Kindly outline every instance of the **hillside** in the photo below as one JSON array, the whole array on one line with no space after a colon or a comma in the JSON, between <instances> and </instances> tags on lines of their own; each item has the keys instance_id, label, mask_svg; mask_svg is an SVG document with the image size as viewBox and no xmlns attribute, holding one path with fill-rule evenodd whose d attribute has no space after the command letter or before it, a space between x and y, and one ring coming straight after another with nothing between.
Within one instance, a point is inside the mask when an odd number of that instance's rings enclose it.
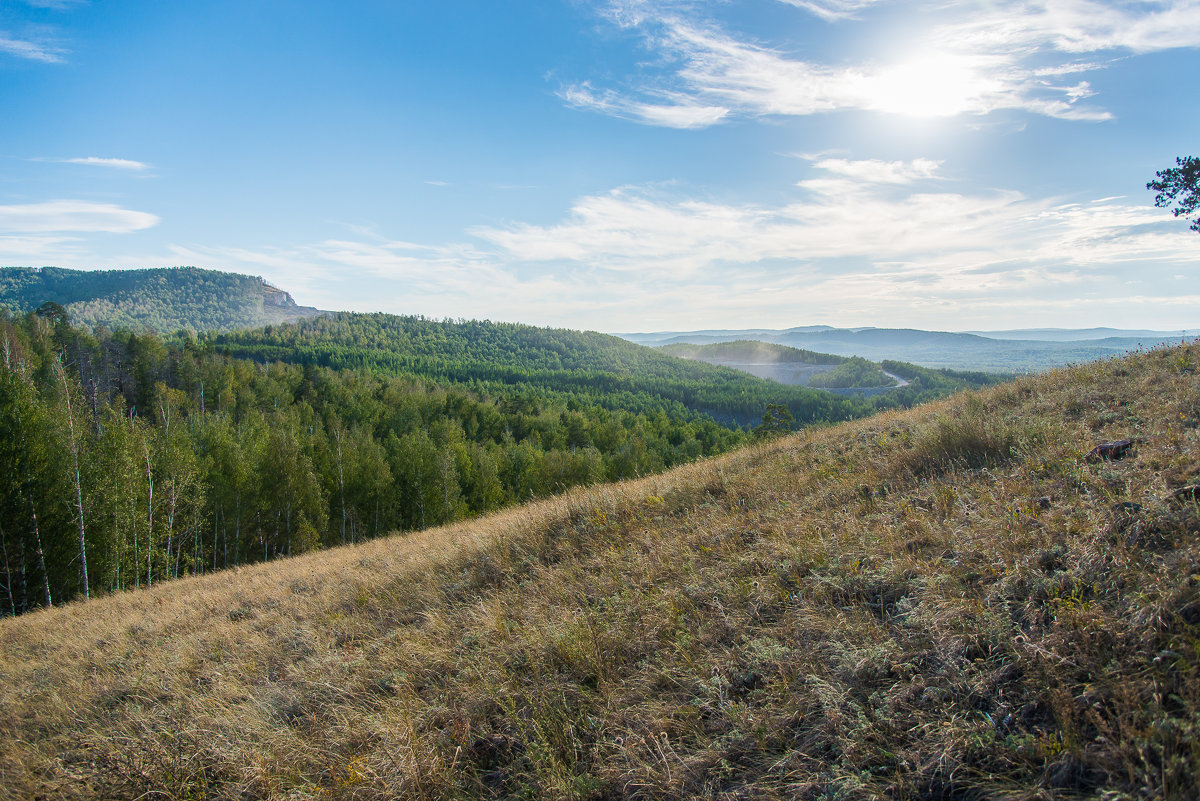
<instances>
[{"instance_id":1,"label":"hillside","mask_svg":"<svg viewBox=\"0 0 1200 801\"><path fill-rule=\"evenodd\" d=\"M825 354L754 340L735 340L704 345L681 343L659 346L658 350L678 357L728 367L782 384L824 389L853 397L869 397L877 408L907 407L969 388L976 389L1002 382L1011 376L983 372L925 368L910 363L888 360L875 364L859 357Z\"/></svg>"},{"instance_id":2,"label":"hillside","mask_svg":"<svg viewBox=\"0 0 1200 801\"><path fill-rule=\"evenodd\" d=\"M762 364L798 364L835 366L846 362L845 357L813 352L751 339L742 339L704 345L685 343L677 343L661 346L662 351L681 358L705 360L711 363Z\"/></svg>"},{"instance_id":3,"label":"hillside","mask_svg":"<svg viewBox=\"0 0 1200 801\"><path fill-rule=\"evenodd\" d=\"M683 343L704 345L748 339L847 357L858 356L873 361L896 360L933 368L1013 374L1037 371L1115 356L1141 349L1178 343L1182 334L1159 332L1154 336L1141 336L1141 332L1117 332L1110 329L1095 329L1072 332L1050 329L1015 331L962 333L868 327L839 329L826 326L805 326L783 330L669 332L621 334L630 341L655 347Z\"/></svg>"},{"instance_id":4,"label":"hillside","mask_svg":"<svg viewBox=\"0 0 1200 801\"><path fill-rule=\"evenodd\" d=\"M337 313L267 330L228 332L212 339L213 346L235 357L409 376L502 392L528 391L543 395L563 392L612 409L665 413L672 416L710 418L739 427L758 423L768 403L785 403L799 424L842 420L871 411L871 405L796 386L783 386L728 368L683 359L606 334L485 321L455 321L383 314Z\"/></svg>"},{"instance_id":5,"label":"hillside","mask_svg":"<svg viewBox=\"0 0 1200 801\"><path fill-rule=\"evenodd\" d=\"M169 333L182 329L192 331L224 331L293 321L321 314L316 308L298 306L288 293L266 283L261 278L189 267L150 269L81 271L50 267L36 268L0 267L0 306L20 314L32 311L48 301L64 306L73 324Z\"/></svg>"},{"instance_id":6,"label":"hillside","mask_svg":"<svg viewBox=\"0 0 1200 801\"><path fill-rule=\"evenodd\" d=\"M7 798L906 798L1191 799L1200 791L1200 391L1200 347L1192 345L1062 370L910 410L813 430L636 481L582 490L480 520L0 621L0 794ZM1134 439L1110 461L1088 458L1094 444Z\"/></svg>"},{"instance_id":7,"label":"hillside","mask_svg":"<svg viewBox=\"0 0 1200 801\"><path fill-rule=\"evenodd\" d=\"M679 357L732 367L747 373L786 384L834 390L897 388L901 383L896 376L888 374L880 365L868 362L860 357L844 357L791 348L786 346L750 340L737 340L729 342L696 345L680 343L661 347L663 351Z\"/></svg>"},{"instance_id":8,"label":"hillside","mask_svg":"<svg viewBox=\"0 0 1200 801\"><path fill-rule=\"evenodd\" d=\"M732 449L758 436L768 408L783 404L797 425L827 424L944 395L971 383L916 368L907 386L870 400L787 386L722 367L677 358L606 335L518 325L345 314L227 334L177 335L82 329L50 314L10 315L0 308L0 584L0 616L165 580L461 520L582 485L642 476ZM785 414L770 424L791 428Z\"/></svg>"}]
</instances>

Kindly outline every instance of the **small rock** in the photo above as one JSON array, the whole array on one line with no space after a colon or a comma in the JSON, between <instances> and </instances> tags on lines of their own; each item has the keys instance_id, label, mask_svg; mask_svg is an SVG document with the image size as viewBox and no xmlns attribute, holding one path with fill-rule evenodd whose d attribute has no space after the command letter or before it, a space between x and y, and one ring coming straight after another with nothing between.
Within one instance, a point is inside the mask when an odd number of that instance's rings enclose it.
<instances>
[{"instance_id":1,"label":"small rock","mask_svg":"<svg viewBox=\"0 0 1200 801\"><path fill-rule=\"evenodd\" d=\"M1090 462L1122 460L1134 447L1134 441L1130 439L1123 439L1114 441L1101 443L1095 446L1084 458Z\"/></svg>"},{"instance_id":2,"label":"small rock","mask_svg":"<svg viewBox=\"0 0 1200 801\"><path fill-rule=\"evenodd\" d=\"M1035 507L1042 510L1047 510L1051 508L1051 502L1052 500L1050 496L1041 496L1035 500Z\"/></svg>"}]
</instances>

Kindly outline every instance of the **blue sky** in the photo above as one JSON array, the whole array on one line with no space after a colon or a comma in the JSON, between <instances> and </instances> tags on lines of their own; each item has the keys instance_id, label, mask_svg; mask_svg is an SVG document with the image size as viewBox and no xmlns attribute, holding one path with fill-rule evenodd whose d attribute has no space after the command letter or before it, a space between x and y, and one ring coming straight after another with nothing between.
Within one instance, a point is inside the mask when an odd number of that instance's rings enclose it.
<instances>
[{"instance_id":1,"label":"blue sky","mask_svg":"<svg viewBox=\"0 0 1200 801\"><path fill-rule=\"evenodd\" d=\"M716 2L421 0L328 3L0 0L0 264L104 268L190 265L262 275L308 306L480 318L611 331L790 326L810 324L901 326L953 330L1043 326L1200 328L1200 236L1154 204L1144 184L1181 155L1200 154L1200 1L893 2L866 0L755 0Z\"/></svg>"}]
</instances>

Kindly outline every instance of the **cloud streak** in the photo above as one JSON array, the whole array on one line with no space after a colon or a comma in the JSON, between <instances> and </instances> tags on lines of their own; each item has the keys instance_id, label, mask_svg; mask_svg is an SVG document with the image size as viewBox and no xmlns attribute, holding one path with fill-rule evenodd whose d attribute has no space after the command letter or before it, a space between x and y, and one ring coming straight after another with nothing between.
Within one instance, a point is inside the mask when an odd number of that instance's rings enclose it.
<instances>
[{"instance_id":1,"label":"cloud streak","mask_svg":"<svg viewBox=\"0 0 1200 801\"><path fill-rule=\"evenodd\" d=\"M40 203L16 205L0 205L0 233L28 234L54 232L127 233L152 227L158 224L160 218L150 213L125 209L114 204L75 200L56 200Z\"/></svg>"},{"instance_id":2,"label":"cloud streak","mask_svg":"<svg viewBox=\"0 0 1200 801\"><path fill-rule=\"evenodd\" d=\"M50 42L37 40L29 38L18 38L5 31L0 31L0 53L23 59L47 63L62 63L65 59L66 50Z\"/></svg>"},{"instance_id":3,"label":"cloud streak","mask_svg":"<svg viewBox=\"0 0 1200 801\"><path fill-rule=\"evenodd\" d=\"M62 163L97 166L124 170L141 171L149 169L150 165L140 161L118 158L86 157L76 158L52 159Z\"/></svg>"}]
</instances>

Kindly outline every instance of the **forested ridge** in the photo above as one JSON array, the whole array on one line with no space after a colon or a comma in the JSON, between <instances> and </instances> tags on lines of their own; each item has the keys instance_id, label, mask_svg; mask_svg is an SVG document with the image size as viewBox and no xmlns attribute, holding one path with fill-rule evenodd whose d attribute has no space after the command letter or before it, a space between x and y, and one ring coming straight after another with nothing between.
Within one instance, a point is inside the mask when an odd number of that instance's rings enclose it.
<instances>
[{"instance_id":1,"label":"forested ridge","mask_svg":"<svg viewBox=\"0 0 1200 801\"><path fill-rule=\"evenodd\" d=\"M871 411L869 404L799 387L782 386L729 368L689 361L606 334L483 321L434 320L417 316L338 313L289 325L223 333L212 340L217 347L232 355L263 361L277 360L345 369L362 369L386 375L413 375L440 382L449 381L485 391L529 390L544 396L564 394L609 408L693 418L711 417L744 427L757 423L768 403L785 403L799 424L845 420Z\"/></svg>"},{"instance_id":2,"label":"forested ridge","mask_svg":"<svg viewBox=\"0 0 1200 801\"><path fill-rule=\"evenodd\" d=\"M908 381L908 385L872 398L870 402L877 408L900 408L940 397L962 389L976 389L1010 380L1013 376L1008 374L923 367L903 361L885 360L877 364L857 356L839 356L754 340L735 340L708 344L677 343L654 347L658 351L682 358L715 364L779 364L832 365L831 370L811 376L808 381L808 387L829 389L890 386L896 383L887 373L898 375Z\"/></svg>"},{"instance_id":3,"label":"forested ridge","mask_svg":"<svg viewBox=\"0 0 1200 801\"><path fill-rule=\"evenodd\" d=\"M846 357L754 340L735 340L708 344L674 343L657 347L663 352L682 358L715 361L759 361L769 363L797 363L823 365L839 365L846 361Z\"/></svg>"},{"instance_id":4,"label":"forested ridge","mask_svg":"<svg viewBox=\"0 0 1200 801\"><path fill-rule=\"evenodd\" d=\"M288 321L319 313L315 309L297 306L288 294L253 276L188 267L120 270L74 270L52 267L34 268L0 267L0 306L18 314L34 311L47 301L63 306L75 324L154 331L165 334L183 329L195 332L228 330Z\"/></svg>"},{"instance_id":5,"label":"forested ridge","mask_svg":"<svg viewBox=\"0 0 1200 801\"><path fill-rule=\"evenodd\" d=\"M32 315L0 318L0 467L4 490L0 515L0 602L9 614L87 594L149 584L171 578L452 521L578 485L641 475L728 449L749 435L699 415L669 415L663 408L613 409L587 395L521 385L493 393L483 381L469 386L368 370L234 358L210 341L187 337L169 344L155 334L86 332L54 319ZM346 357L380 345L359 340L345 348Z\"/></svg>"}]
</instances>

